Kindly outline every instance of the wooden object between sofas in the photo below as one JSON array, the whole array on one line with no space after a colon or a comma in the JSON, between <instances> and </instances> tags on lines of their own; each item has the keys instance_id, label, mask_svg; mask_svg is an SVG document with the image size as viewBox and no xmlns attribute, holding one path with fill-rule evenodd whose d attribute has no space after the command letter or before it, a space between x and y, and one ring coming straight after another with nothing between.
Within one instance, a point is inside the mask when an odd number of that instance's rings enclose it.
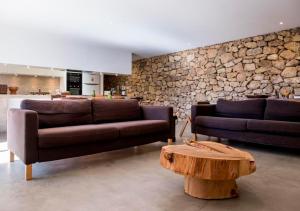
<instances>
[{"instance_id":1,"label":"wooden object between sofas","mask_svg":"<svg viewBox=\"0 0 300 211\"><path fill-rule=\"evenodd\" d=\"M191 120L192 122L190 115L185 121L183 126L179 134L179 137L182 137L184 132L186 128L189 123L191 124ZM197 140L197 134L196 133L192 134L194 135L194 140Z\"/></svg>"},{"instance_id":2,"label":"wooden object between sofas","mask_svg":"<svg viewBox=\"0 0 300 211\"><path fill-rule=\"evenodd\" d=\"M192 141L187 145L169 145L162 148L160 156L160 164L166 168L172 170L176 173L184 175L185 179L184 185L185 193L198 198L207 199L221 199L230 198L238 196L237 186L235 180L239 177L253 173L256 169L254 159L251 154L219 143L203 141L199 142Z\"/></svg>"},{"instance_id":3,"label":"wooden object between sofas","mask_svg":"<svg viewBox=\"0 0 300 211\"><path fill-rule=\"evenodd\" d=\"M188 124L191 123L191 116L188 116L184 122L184 124L179 134L180 137L182 137L185 130ZM198 101L197 104L198 105L206 104L210 104L209 101ZM195 138L197 137L195 133L194 136L195 134Z\"/></svg>"},{"instance_id":4,"label":"wooden object between sofas","mask_svg":"<svg viewBox=\"0 0 300 211\"><path fill-rule=\"evenodd\" d=\"M188 124L191 123L191 117L189 116L184 122L184 124L180 132L179 136L182 137L185 130Z\"/></svg>"}]
</instances>

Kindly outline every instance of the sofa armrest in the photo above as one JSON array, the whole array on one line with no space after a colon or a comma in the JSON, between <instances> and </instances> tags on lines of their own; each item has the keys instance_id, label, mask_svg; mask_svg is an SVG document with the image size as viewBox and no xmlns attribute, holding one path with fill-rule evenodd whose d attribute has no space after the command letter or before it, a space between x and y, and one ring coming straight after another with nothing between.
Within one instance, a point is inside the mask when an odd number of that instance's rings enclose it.
<instances>
[{"instance_id":1,"label":"sofa armrest","mask_svg":"<svg viewBox=\"0 0 300 211\"><path fill-rule=\"evenodd\" d=\"M148 120L164 120L168 121L170 129L169 136L168 138L170 138L174 140L175 142L175 119L173 115L173 107L167 106L141 106L142 111L143 119Z\"/></svg>"},{"instance_id":2,"label":"sofa armrest","mask_svg":"<svg viewBox=\"0 0 300 211\"><path fill-rule=\"evenodd\" d=\"M214 116L216 111L216 105L212 104L200 104L196 105L192 105L191 112L191 127L192 133L195 133L195 118L198 116Z\"/></svg>"},{"instance_id":3,"label":"sofa armrest","mask_svg":"<svg viewBox=\"0 0 300 211\"><path fill-rule=\"evenodd\" d=\"M34 163L38 160L38 116L37 112L29 110L19 109L10 109L7 114L7 134L8 146L9 150L16 154L26 165Z\"/></svg>"}]
</instances>

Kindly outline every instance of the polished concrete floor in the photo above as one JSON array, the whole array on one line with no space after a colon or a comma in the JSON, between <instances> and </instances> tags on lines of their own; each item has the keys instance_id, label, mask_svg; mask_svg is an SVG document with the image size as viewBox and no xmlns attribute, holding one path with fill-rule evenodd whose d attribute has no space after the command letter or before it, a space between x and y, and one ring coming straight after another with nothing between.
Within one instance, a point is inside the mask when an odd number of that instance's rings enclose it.
<instances>
[{"instance_id":1,"label":"polished concrete floor","mask_svg":"<svg viewBox=\"0 0 300 211\"><path fill-rule=\"evenodd\" d=\"M187 196L183 191L183 177L161 167L159 163L160 148L166 144L157 142L152 144L122 150L83 157L43 163L33 164L33 180L28 182L23 179L24 165L19 161L8 163L8 152L4 150L6 145L2 143L0 151L0 211L7 211L14 210L31 211L39 210L48 211L123 210L165 210L170 211L183 210L187 211L198 210L208 211L223 210L237 211L258 210L293 211L300 210L300 154L295 151L231 142L229 144L241 149L247 150L253 154L257 163L257 170L254 174L238 179L238 183L240 195L238 198L225 200L203 200ZM190 137L191 135L188 130L183 137Z\"/></svg>"}]
</instances>

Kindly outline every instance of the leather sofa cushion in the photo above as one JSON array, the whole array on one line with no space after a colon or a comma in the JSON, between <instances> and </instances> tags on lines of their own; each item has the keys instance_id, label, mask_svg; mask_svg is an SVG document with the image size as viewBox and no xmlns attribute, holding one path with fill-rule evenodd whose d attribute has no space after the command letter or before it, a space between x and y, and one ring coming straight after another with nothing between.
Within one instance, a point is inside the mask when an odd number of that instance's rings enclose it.
<instances>
[{"instance_id":1,"label":"leather sofa cushion","mask_svg":"<svg viewBox=\"0 0 300 211\"><path fill-rule=\"evenodd\" d=\"M98 99L92 101L93 113L94 122L98 123L109 122L115 122L124 121L137 120L141 119L141 110L137 100L108 100Z\"/></svg>"},{"instance_id":2,"label":"leather sofa cushion","mask_svg":"<svg viewBox=\"0 0 300 211\"><path fill-rule=\"evenodd\" d=\"M265 112L265 119L268 120L291 121L294 122L300 122L300 103L299 101L287 100L278 100L272 99L268 100L267 99L267 104Z\"/></svg>"},{"instance_id":3,"label":"leather sofa cushion","mask_svg":"<svg viewBox=\"0 0 300 211\"><path fill-rule=\"evenodd\" d=\"M105 125L84 125L80 126L73 126L53 128L39 129L38 132L38 144L40 148L47 148L67 146L79 144L84 144L92 142L111 141L119 137L119 132L117 128L111 126Z\"/></svg>"},{"instance_id":4,"label":"leather sofa cushion","mask_svg":"<svg viewBox=\"0 0 300 211\"><path fill-rule=\"evenodd\" d=\"M88 124L92 123L92 118L91 101L87 100L60 100L54 101L46 100L48 101L38 100L23 100L21 104L21 109L24 109L36 111L38 114L39 124L39 128L47 128L65 126L79 125Z\"/></svg>"},{"instance_id":5,"label":"leather sofa cushion","mask_svg":"<svg viewBox=\"0 0 300 211\"><path fill-rule=\"evenodd\" d=\"M247 130L252 131L258 132L275 134L288 135L300 135L300 123L296 122L288 122L272 120L248 120L247 125Z\"/></svg>"},{"instance_id":6,"label":"leather sofa cushion","mask_svg":"<svg viewBox=\"0 0 300 211\"><path fill-rule=\"evenodd\" d=\"M103 124L105 125L117 128L119 131L121 139L123 137L138 136L152 134L167 132L169 131L169 125L167 121L165 120L139 120L135 121L131 121L114 123Z\"/></svg>"},{"instance_id":7,"label":"leather sofa cushion","mask_svg":"<svg viewBox=\"0 0 300 211\"><path fill-rule=\"evenodd\" d=\"M206 116L198 116L195 118L195 122L196 126L200 126L202 127L220 129L226 130L241 131L245 131L246 129L247 123L247 119L233 118L218 117Z\"/></svg>"},{"instance_id":8,"label":"leather sofa cushion","mask_svg":"<svg viewBox=\"0 0 300 211\"><path fill-rule=\"evenodd\" d=\"M232 101L221 99L219 99L216 106L216 114L217 116L226 117L237 118L258 119L263 119L264 117L264 113L265 109L266 101L265 99L253 99L237 101Z\"/></svg>"}]
</instances>

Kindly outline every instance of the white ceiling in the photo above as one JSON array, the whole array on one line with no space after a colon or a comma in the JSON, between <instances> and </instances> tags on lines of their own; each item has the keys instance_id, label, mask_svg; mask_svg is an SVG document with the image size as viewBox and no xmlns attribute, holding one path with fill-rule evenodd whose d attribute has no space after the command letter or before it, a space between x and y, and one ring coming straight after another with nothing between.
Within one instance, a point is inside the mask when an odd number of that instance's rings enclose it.
<instances>
[{"instance_id":1,"label":"white ceiling","mask_svg":"<svg viewBox=\"0 0 300 211\"><path fill-rule=\"evenodd\" d=\"M198 47L280 30L300 26L300 0L152 0L148 1L142 0L25 0L0 0L0 24L26 27L30 29L45 31L86 41L90 43L110 45L124 49L128 49L139 56L146 57ZM283 25L278 24L282 21Z\"/></svg>"}]
</instances>

